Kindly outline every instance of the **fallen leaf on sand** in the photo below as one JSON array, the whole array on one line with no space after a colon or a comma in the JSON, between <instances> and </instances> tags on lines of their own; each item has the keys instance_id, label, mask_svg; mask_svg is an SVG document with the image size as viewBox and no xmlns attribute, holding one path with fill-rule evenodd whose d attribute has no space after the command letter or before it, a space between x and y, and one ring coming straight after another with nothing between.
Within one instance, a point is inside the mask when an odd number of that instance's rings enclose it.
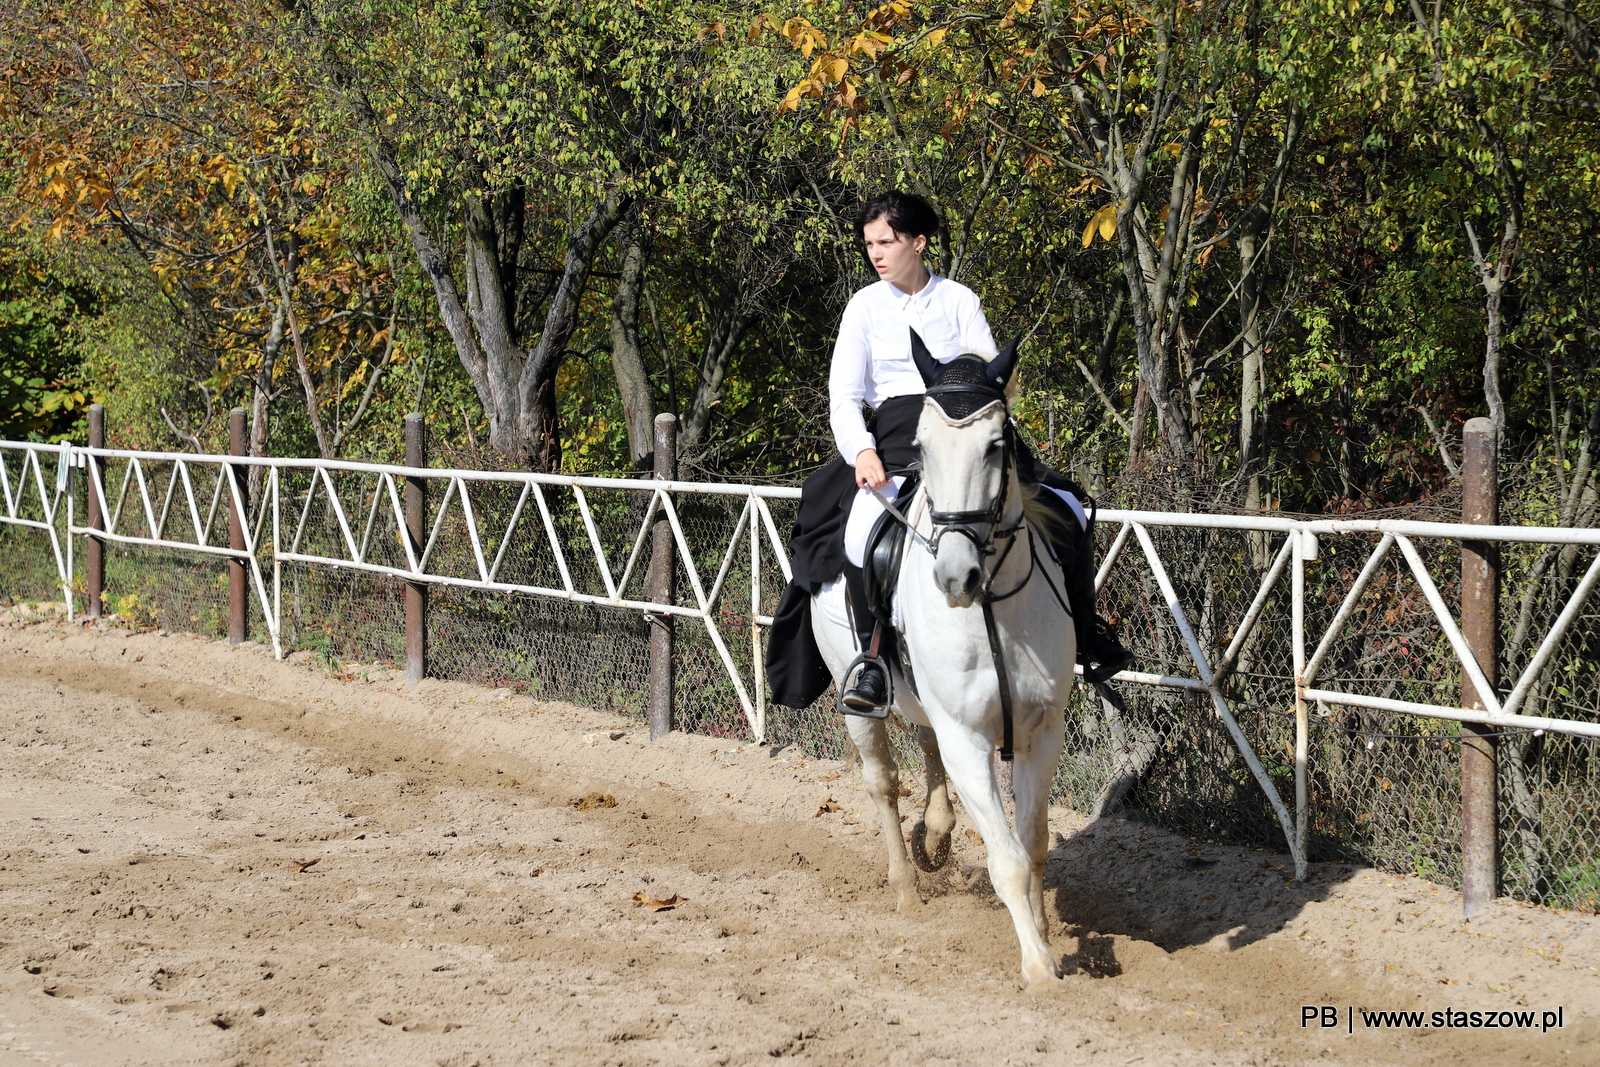
<instances>
[{"instance_id":1,"label":"fallen leaf on sand","mask_svg":"<svg viewBox=\"0 0 1600 1067\"><path fill-rule=\"evenodd\" d=\"M677 893L664 899L651 898L642 892L635 894L632 898L633 905L645 907L652 911L670 910L675 908L688 900Z\"/></svg>"},{"instance_id":2,"label":"fallen leaf on sand","mask_svg":"<svg viewBox=\"0 0 1600 1067\"><path fill-rule=\"evenodd\" d=\"M981 836L972 828L965 829L965 835L972 844L979 846L983 844Z\"/></svg>"},{"instance_id":3,"label":"fallen leaf on sand","mask_svg":"<svg viewBox=\"0 0 1600 1067\"><path fill-rule=\"evenodd\" d=\"M285 868L292 873L299 873L315 865L320 862L320 857L316 857L309 860L303 861L295 861L288 864Z\"/></svg>"},{"instance_id":4,"label":"fallen leaf on sand","mask_svg":"<svg viewBox=\"0 0 1600 1067\"><path fill-rule=\"evenodd\" d=\"M595 792L569 801L569 805L581 812L585 812L600 808L612 808L617 806L617 801L612 795Z\"/></svg>"},{"instance_id":5,"label":"fallen leaf on sand","mask_svg":"<svg viewBox=\"0 0 1600 1067\"><path fill-rule=\"evenodd\" d=\"M662 781L658 781L657 785L666 788L671 788L669 783Z\"/></svg>"},{"instance_id":6,"label":"fallen leaf on sand","mask_svg":"<svg viewBox=\"0 0 1600 1067\"><path fill-rule=\"evenodd\" d=\"M830 795L819 807L814 817L819 817L824 814L843 810L841 806Z\"/></svg>"}]
</instances>

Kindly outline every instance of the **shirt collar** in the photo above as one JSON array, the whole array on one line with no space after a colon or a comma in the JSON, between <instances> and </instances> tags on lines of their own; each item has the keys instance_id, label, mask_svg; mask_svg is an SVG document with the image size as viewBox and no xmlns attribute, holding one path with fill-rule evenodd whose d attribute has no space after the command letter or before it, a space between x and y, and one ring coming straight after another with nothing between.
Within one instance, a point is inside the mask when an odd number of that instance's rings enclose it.
<instances>
[{"instance_id":1,"label":"shirt collar","mask_svg":"<svg viewBox=\"0 0 1600 1067\"><path fill-rule=\"evenodd\" d=\"M930 299L930 294L938 282L943 279L929 269L929 280L917 293L907 293L899 288L892 281L884 280L892 297L903 306L908 306L913 303L926 302Z\"/></svg>"}]
</instances>

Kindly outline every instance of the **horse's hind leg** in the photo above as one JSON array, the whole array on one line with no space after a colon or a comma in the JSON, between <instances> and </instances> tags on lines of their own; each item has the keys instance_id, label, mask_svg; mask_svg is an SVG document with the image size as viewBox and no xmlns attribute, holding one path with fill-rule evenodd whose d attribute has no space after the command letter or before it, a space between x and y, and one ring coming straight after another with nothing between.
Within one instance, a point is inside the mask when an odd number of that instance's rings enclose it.
<instances>
[{"instance_id":1,"label":"horse's hind leg","mask_svg":"<svg viewBox=\"0 0 1600 1067\"><path fill-rule=\"evenodd\" d=\"M925 762L927 795L921 824L913 830L912 846L913 858L921 868L931 872L942 868L949 859L951 835L955 824L955 814L951 803L948 783L935 732L930 726L919 726L917 731Z\"/></svg>"},{"instance_id":2,"label":"horse's hind leg","mask_svg":"<svg viewBox=\"0 0 1600 1067\"><path fill-rule=\"evenodd\" d=\"M900 785L899 774L889 739L886 721L846 715L848 731L862 759L862 772L867 791L877 805L883 836L888 853L889 881L897 896L897 906L902 912L918 908L924 903L917 891L915 875L900 827L899 805Z\"/></svg>"}]
</instances>

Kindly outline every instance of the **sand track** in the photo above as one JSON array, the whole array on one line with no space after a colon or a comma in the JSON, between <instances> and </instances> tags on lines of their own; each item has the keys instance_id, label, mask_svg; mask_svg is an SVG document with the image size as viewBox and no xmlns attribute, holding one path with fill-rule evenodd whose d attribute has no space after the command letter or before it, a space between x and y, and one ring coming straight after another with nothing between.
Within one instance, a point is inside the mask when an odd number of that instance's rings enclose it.
<instances>
[{"instance_id":1,"label":"sand track","mask_svg":"<svg viewBox=\"0 0 1600 1067\"><path fill-rule=\"evenodd\" d=\"M1590 1063L1600 1060L1600 923L1595 918L1501 904L1486 921L1460 925L1458 897L1419 880L1319 864L1309 887L1286 887L1283 856L1195 845L1137 821L1057 819L1049 877L1053 943L1071 974L1065 995L1032 998L1018 991L1016 941L982 874L982 847L962 833L948 871L922 882L928 906L916 917L891 913L873 815L852 768L715 739L676 736L650 746L635 725L602 713L435 681L408 691L380 670L339 679L312 663L276 663L259 648L48 623L0 625L0 1064L751 1064L783 1059L820 1064L1299 1063ZM1389 1009L1563 1009L1564 1028L1549 1033L1301 1028L1302 1003ZM595 791L615 797L617 806L579 812L568 801ZM688 902L656 913L631 903L638 894ZM830 796L843 810L814 815Z\"/></svg>"}]
</instances>

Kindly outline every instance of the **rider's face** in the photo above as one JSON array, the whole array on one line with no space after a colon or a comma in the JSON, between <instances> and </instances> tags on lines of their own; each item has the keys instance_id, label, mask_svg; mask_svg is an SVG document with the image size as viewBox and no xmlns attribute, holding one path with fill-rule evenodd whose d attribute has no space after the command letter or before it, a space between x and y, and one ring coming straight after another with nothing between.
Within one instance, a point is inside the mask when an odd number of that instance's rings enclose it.
<instances>
[{"instance_id":1,"label":"rider's face","mask_svg":"<svg viewBox=\"0 0 1600 1067\"><path fill-rule=\"evenodd\" d=\"M908 237L895 231L885 218L880 217L866 224L862 232L869 258L881 279L888 280L904 291L914 292L920 289L927 276L920 258L928 243L925 236Z\"/></svg>"}]
</instances>

